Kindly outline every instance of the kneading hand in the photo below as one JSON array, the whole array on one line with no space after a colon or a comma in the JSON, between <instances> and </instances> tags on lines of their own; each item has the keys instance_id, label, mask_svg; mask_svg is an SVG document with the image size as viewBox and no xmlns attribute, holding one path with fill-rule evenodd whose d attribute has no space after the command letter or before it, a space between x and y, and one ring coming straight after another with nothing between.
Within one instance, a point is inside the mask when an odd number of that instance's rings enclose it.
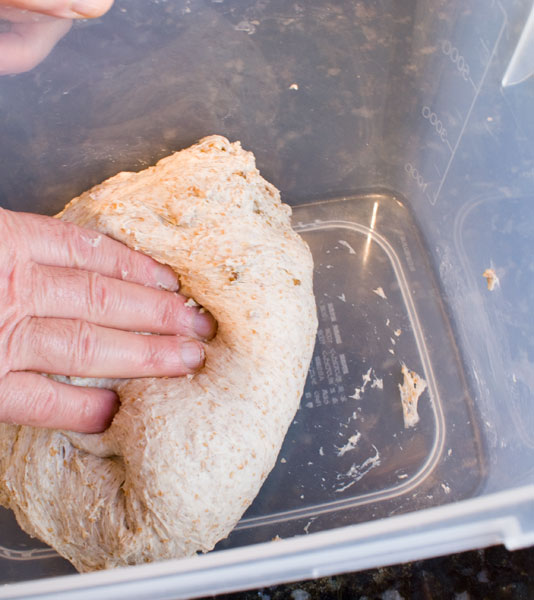
<instances>
[{"instance_id":1,"label":"kneading hand","mask_svg":"<svg viewBox=\"0 0 534 600\"><path fill-rule=\"evenodd\" d=\"M11 27L0 29L0 75L12 74L30 70L46 58L55 45L69 30L74 19L99 17L105 13L112 4L113 0L0 0L0 19L9 23Z\"/></svg>"},{"instance_id":2,"label":"kneading hand","mask_svg":"<svg viewBox=\"0 0 534 600\"><path fill-rule=\"evenodd\" d=\"M0 210L0 422L52 427L84 432L100 432L108 426L117 409L117 400L114 392L104 389L78 387L54 381L40 373L88 377L121 378L155 376L179 376L192 373L204 364L204 350L199 340L210 340L216 333L216 323L211 315L187 304L185 297L177 293L178 281L172 270L104 235L49 217ZM140 335L134 332L146 332L161 335Z\"/></svg>"}]
</instances>

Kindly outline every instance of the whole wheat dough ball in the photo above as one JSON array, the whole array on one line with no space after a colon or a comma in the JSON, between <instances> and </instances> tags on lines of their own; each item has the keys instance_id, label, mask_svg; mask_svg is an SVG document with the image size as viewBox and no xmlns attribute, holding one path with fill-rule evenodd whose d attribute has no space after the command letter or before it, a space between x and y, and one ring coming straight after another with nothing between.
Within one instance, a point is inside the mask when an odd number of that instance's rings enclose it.
<instances>
[{"instance_id":1,"label":"whole wheat dough ball","mask_svg":"<svg viewBox=\"0 0 534 600\"><path fill-rule=\"evenodd\" d=\"M308 247L290 226L290 208L280 202L279 192L259 175L252 155L220 136L211 136L139 173L121 173L70 202L58 217L100 231L173 267L180 274L182 289L210 311L220 323L217 338L206 347L206 367L193 378L109 380L79 380L72 383L109 386L120 395L121 407L106 433L90 435L0 424L0 503L13 510L22 528L49 544L82 571L190 555L211 550L217 541L227 536L253 500L274 464L285 434L298 407L314 345L317 324L312 284L312 260Z\"/></svg>"}]
</instances>

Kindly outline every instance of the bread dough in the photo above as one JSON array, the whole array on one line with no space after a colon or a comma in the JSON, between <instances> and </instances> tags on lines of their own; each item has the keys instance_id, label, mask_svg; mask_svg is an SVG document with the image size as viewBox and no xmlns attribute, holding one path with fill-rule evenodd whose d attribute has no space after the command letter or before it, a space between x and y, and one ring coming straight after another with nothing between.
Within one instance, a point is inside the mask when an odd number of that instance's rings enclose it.
<instances>
[{"instance_id":1,"label":"bread dough","mask_svg":"<svg viewBox=\"0 0 534 600\"><path fill-rule=\"evenodd\" d=\"M123 380L78 380L73 383L109 386L120 395L121 407L107 432L91 435L0 424L0 503L13 510L22 529L50 545L82 571L133 564L209 551L219 540L227 536L253 500L274 464L285 434L298 407L313 349L317 325L312 283L312 258L306 243L290 228L290 207L281 203L278 191L258 174L253 155L222 137L211 136L139 173L120 173L70 202L58 217L104 233L173 267L181 278L181 291L208 309L219 322L218 335L206 348L206 367L193 378L150 378Z\"/></svg>"}]
</instances>

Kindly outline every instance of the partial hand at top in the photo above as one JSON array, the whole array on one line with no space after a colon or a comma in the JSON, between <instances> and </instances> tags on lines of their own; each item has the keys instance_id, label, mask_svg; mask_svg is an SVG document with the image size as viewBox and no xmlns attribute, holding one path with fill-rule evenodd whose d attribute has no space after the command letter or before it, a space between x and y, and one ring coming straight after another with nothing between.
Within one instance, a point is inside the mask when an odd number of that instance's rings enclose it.
<instances>
[{"instance_id":1,"label":"partial hand at top","mask_svg":"<svg viewBox=\"0 0 534 600\"><path fill-rule=\"evenodd\" d=\"M0 75L4 75L29 71L46 58L55 45L69 30L74 19L99 17L109 10L114 0L0 0L0 20L5 22L8 26L0 26Z\"/></svg>"}]
</instances>

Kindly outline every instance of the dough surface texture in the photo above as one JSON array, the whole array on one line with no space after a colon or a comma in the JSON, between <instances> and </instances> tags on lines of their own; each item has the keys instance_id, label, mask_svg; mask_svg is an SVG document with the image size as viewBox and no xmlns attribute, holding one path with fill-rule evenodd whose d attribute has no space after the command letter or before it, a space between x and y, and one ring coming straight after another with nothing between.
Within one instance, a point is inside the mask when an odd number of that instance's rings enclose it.
<instances>
[{"instance_id":1,"label":"dough surface texture","mask_svg":"<svg viewBox=\"0 0 534 600\"><path fill-rule=\"evenodd\" d=\"M194 298L215 316L219 323L218 335L206 348L206 367L193 378L147 378L123 380L79 380L72 383L112 387L121 398L121 407L107 432L92 435L0 424L0 503L13 510L22 528L52 546L81 572L207 552L231 531L256 495L272 467L299 404L313 350L317 325L312 283L313 262L307 244L290 228L290 208L280 202L279 192L259 175L253 155L220 136L211 136L139 173L120 173L71 201L58 217L106 234L173 267L181 278L181 292Z\"/></svg>"}]
</instances>

